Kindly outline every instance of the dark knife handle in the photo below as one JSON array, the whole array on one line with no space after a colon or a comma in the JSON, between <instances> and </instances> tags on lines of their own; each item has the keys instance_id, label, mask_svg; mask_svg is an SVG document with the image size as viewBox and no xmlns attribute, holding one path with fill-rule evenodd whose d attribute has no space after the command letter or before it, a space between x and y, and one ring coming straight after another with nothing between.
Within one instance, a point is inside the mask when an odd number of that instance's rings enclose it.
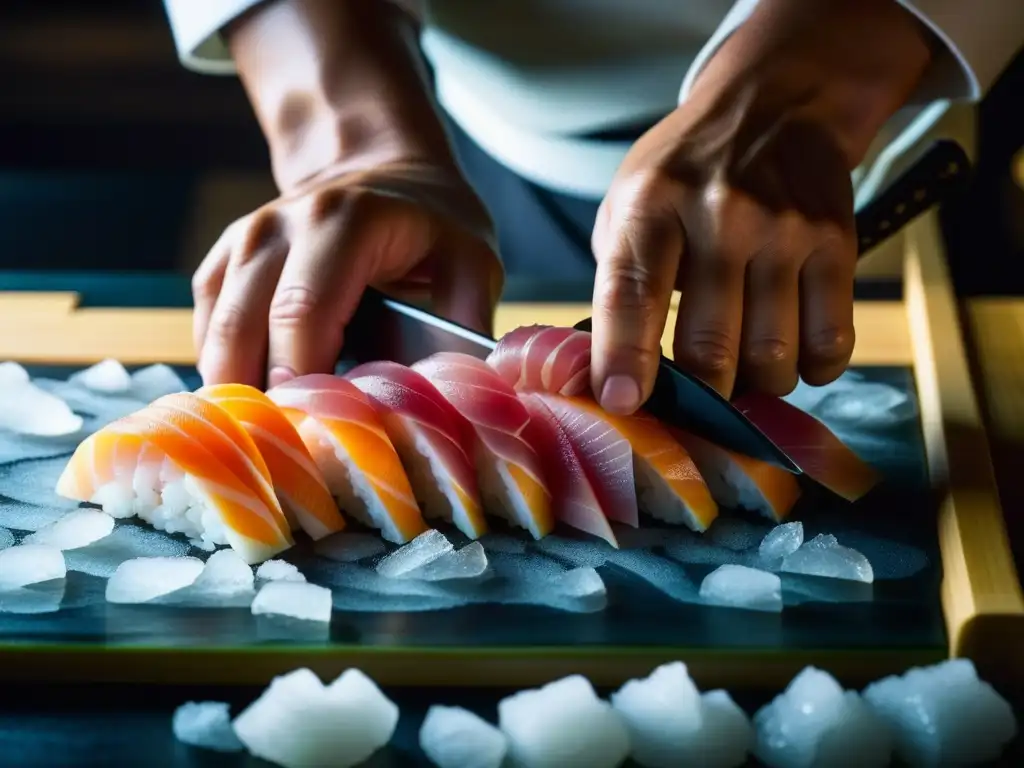
<instances>
[{"instance_id":1,"label":"dark knife handle","mask_svg":"<svg viewBox=\"0 0 1024 768\"><path fill-rule=\"evenodd\" d=\"M966 180L970 171L970 162L964 150L953 140L940 140L931 145L920 158L856 215L856 228L858 239L858 255L862 256L879 244L894 235L928 209L947 200Z\"/></svg>"}]
</instances>

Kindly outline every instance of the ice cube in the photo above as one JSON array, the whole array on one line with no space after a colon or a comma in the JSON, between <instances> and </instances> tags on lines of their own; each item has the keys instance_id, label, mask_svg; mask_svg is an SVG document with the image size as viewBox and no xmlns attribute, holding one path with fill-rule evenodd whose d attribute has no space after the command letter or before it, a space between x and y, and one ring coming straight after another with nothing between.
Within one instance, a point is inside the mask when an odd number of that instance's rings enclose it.
<instances>
[{"instance_id":1,"label":"ice cube","mask_svg":"<svg viewBox=\"0 0 1024 768\"><path fill-rule=\"evenodd\" d=\"M747 764L747 756L754 746L755 732L748 717L725 690L713 690L703 694L701 700L703 720L702 729L696 742L689 751L685 764L710 768L736 768Z\"/></svg>"},{"instance_id":2,"label":"ice cube","mask_svg":"<svg viewBox=\"0 0 1024 768\"><path fill-rule=\"evenodd\" d=\"M56 579L63 579L66 575L66 568L63 553L55 547L36 544L24 544L0 550L0 590L10 590Z\"/></svg>"},{"instance_id":3,"label":"ice cube","mask_svg":"<svg viewBox=\"0 0 1024 768\"><path fill-rule=\"evenodd\" d=\"M206 701L208 702L187 702L176 709L172 718L172 730L177 740L188 745L221 752L236 752L245 749L232 728L228 703Z\"/></svg>"},{"instance_id":4,"label":"ice cube","mask_svg":"<svg viewBox=\"0 0 1024 768\"><path fill-rule=\"evenodd\" d=\"M191 550L188 544L167 534L139 524L120 522L110 535L82 548L68 551L65 556L68 570L105 578L112 576L122 563L138 558L155 557L177 558L185 555Z\"/></svg>"},{"instance_id":5,"label":"ice cube","mask_svg":"<svg viewBox=\"0 0 1024 768\"><path fill-rule=\"evenodd\" d=\"M760 543L759 550L759 555L762 560L769 563L773 563L795 552L803 544L804 534L802 522L796 521L778 525L769 532Z\"/></svg>"},{"instance_id":6,"label":"ice cube","mask_svg":"<svg viewBox=\"0 0 1024 768\"><path fill-rule=\"evenodd\" d=\"M686 665L681 662L673 662L658 667L647 678L630 680L611 696L611 705L622 717L627 727L634 760L647 768L671 768L687 764L685 758L689 746L697 737L703 723L700 692L690 677Z\"/></svg>"},{"instance_id":7,"label":"ice cube","mask_svg":"<svg viewBox=\"0 0 1024 768\"><path fill-rule=\"evenodd\" d=\"M10 530L0 527L0 550L13 546L15 542L15 538L13 534Z\"/></svg>"},{"instance_id":8,"label":"ice cube","mask_svg":"<svg viewBox=\"0 0 1024 768\"><path fill-rule=\"evenodd\" d=\"M295 565L286 561L278 559L273 559L264 562L257 568L255 577L263 581L272 581L305 582L306 578L298 569Z\"/></svg>"},{"instance_id":9,"label":"ice cube","mask_svg":"<svg viewBox=\"0 0 1024 768\"><path fill-rule=\"evenodd\" d=\"M24 544L45 544L63 550L72 550L87 546L111 534L114 527L114 518L100 510L87 508L70 511L60 519L25 538Z\"/></svg>"},{"instance_id":10,"label":"ice cube","mask_svg":"<svg viewBox=\"0 0 1024 768\"><path fill-rule=\"evenodd\" d=\"M6 390L30 383L30 377L26 369L16 362L7 361L0 364L0 395L6 394Z\"/></svg>"},{"instance_id":11,"label":"ice cube","mask_svg":"<svg viewBox=\"0 0 1024 768\"><path fill-rule=\"evenodd\" d=\"M191 592L214 596L229 596L250 593L254 591L254 578L252 569L233 549L222 549L213 553L207 560L203 569L192 585Z\"/></svg>"},{"instance_id":12,"label":"ice cube","mask_svg":"<svg viewBox=\"0 0 1024 768\"><path fill-rule=\"evenodd\" d=\"M433 528L421 534L380 561L376 568L378 574L390 578L408 578L411 572L430 563L443 555L454 551L454 546L443 534Z\"/></svg>"},{"instance_id":13,"label":"ice cube","mask_svg":"<svg viewBox=\"0 0 1024 768\"><path fill-rule=\"evenodd\" d=\"M332 610L332 597L330 589L308 583L289 581L271 581L263 586L257 594L250 609L254 615L270 615L283 616L306 621L330 622Z\"/></svg>"},{"instance_id":14,"label":"ice cube","mask_svg":"<svg viewBox=\"0 0 1024 768\"><path fill-rule=\"evenodd\" d=\"M106 600L111 603L131 604L148 602L189 586L196 581L204 566L202 561L193 557L141 557L122 562L106 584Z\"/></svg>"},{"instance_id":15,"label":"ice cube","mask_svg":"<svg viewBox=\"0 0 1024 768\"><path fill-rule=\"evenodd\" d=\"M757 733L754 753L760 761L771 768L876 768L888 765L891 757L891 738L885 724L862 706L856 691L845 691L831 675L813 667L807 667L792 680L784 692L756 713L754 720Z\"/></svg>"},{"instance_id":16,"label":"ice cube","mask_svg":"<svg viewBox=\"0 0 1024 768\"><path fill-rule=\"evenodd\" d=\"M929 667L912 669L903 675L887 677L868 686L862 696L872 710L887 724L894 735L897 753L904 762L912 766L969 765L995 762L1017 734L1018 726L1012 707L992 686L978 678L974 664L969 659L955 659Z\"/></svg>"},{"instance_id":17,"label":"ice cube","mask_svg":"<svg viewBox=\"0 0 1024 768\"><path fill-rule=\"evenodd\" d=\"M739 565L723 565L706 576L701 585L699 594L702 600L711 604L742 609L770 612L781 612L783 607L781 588L781 581L778 575L764 571Z\"/></svg>"},{"instance_id":18,"label":"ice cube","mask_svg":"<svg viewBox=\"0 0 1024 768\"><path fill-rule=\"evenodd\" d=\"M65 595L66 579L57 579L4 591L0 589L0 613L20 614L24 615L52 613L59 611Z\"/></svg>"},{"instance_id":19,"label":"ice cube","mask_svg":"<svg viewBox=\"0 0 1024 768\"><path fill-rule=\"evenodd\" d=\"M582 567L569 570L554 579L554 583L559 593L569 598L582 599L606 596L606 587L602 579L595 569L590 567Z\"/></svg>"},{"instance_id":20,"label":"ice cube","mask_svg":"<svg viewBox=\"0 0 1024 768\"><path fill-rule=\"evenodd\" d=\"M318 677L308 669L298 669L288 674L275 678L261 696L242 712L234 721L234 729L240 740L253 755L286 768L348 768L362 763L391 739L399 718L398 708L364 675L356 670L349 670L328 687L324 687Z\"/></svg>"},{"instance_id":21,"label":"ice cube","mask_svg":"<svg viewBox=\"0 0 1024 768\"><path fill-rule=\"evenodd\" d=\"M132 384L131 378L127 371L119 361L112 359L106 359L84 370L78 372L69 377L68 382L72 384L76 384L97 393L112 394L119 394L128 392L131 388Z\"/></svg>"},{"instance_id":22,"label":"ice cube","mask_svg":"<svg viewBox=\"0 0 1024 768\"><path fill-rule=\"evenodd\" d=\"M853 549L839 545L835 537L831 535L820 535L802 545L794 552L784 558L781 565L782 571L807 575L872 583L874 579L872 566L863 554Z\"/></svg>"},{"instance_id":23,"label":"ice cube","mask_svg":"<svg viewBox=\"0 0 1024 768\"><path fill-rule=\"evenodd\" d=\"M501 768L508 749L507 739L500 730L474 713L463 708L435 705L429 708L419 733L419 744L425 755L439 768Z\"/></svg>"},{"instance_id":24,"label":"ice cube","mask_svg":"<svg viewBox=\"0 0 1024 768\"><path fill-rule=\"evenodd\" d=\"M318 555L337 562L355 562L377 556L386 551L386 547L378 535L359 533L340 532L327 537L316 542L313 549Z\"/></svg>"},{"instance_id":25,"label":"ice cube","mask_svg":"<svg viewBox=\"0 0 1024 768\"><path fill-rule=\"evenodd\" d=\"M15 383L5 387L0 398L0 430L8 430L21 434L42 437L59 437L78 433L83 427L83 419L72 411L68 404L58 397L41 389L30 382Z\"/></svg>"},{"instance_id":26,"label":"ice cube","mask_svg":"<svg viewBox=\"0 0 1024 768\"><path fill-rule=\"evenodd\" d=\"M509 740L509 756L513 763L524 768L566 768L573 766L592 768L611 768L623 764L630 751L629 734L621 716L607 703L598 698L589 681L580 675L572 675L539 688L521 691L501 700L498 705L499 726Z\"/></svg>"},{"instance_id":27,"label":"ice cube","mask_svg":"<svg viewBox=\"0 0 1024 768\"><path fill-rule=\"evenodd\" d=\"M441 581L476 578L484 574L488 568L488 562L483 546L479 542L475 541L458 550L446 553L416 568L405 572L402 578L413 578L425 581Z\"/></svg>"},{"instance_id":28,"label":"ice cube","mask_svg":"<svg viewBox=\"0 0 1024 768\"><path fill-rule=\"evenodd\" d=\"M131 395L141 401L149 403L163 396L187 391L187 386L172 368L164 364L156 364L135 371L131 376Z\"/></svg>"}]
</instances>

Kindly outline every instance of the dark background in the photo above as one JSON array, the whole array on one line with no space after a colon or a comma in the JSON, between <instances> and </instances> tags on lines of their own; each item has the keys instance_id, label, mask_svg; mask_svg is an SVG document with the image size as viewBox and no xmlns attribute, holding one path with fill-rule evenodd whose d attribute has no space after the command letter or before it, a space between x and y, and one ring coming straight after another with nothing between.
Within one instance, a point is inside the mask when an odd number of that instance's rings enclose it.
<instances>
[{"instance_id":1,"label":"dark background","mask_svg":"<svg viewBox=\"0 0 1024 768\"><path fill-rule=\"evenodd\" d=\"M196 75L179 66L161 3L156 0L124 0L89 3L72 0L8 0L0 5L0 269L192 270L226 224L274 195L266 147L237 79ZM1024 55L1020 57L991 92L981 108L979 163L972 191L946 216L953 271L962 293L1023 293L1024 273L1015 263L1024 253L1024 191L1012 181L1009 161L1024 142L1024 111L1019 109L1019 94L1024 92Z\"/></svg>"}]
</instances>

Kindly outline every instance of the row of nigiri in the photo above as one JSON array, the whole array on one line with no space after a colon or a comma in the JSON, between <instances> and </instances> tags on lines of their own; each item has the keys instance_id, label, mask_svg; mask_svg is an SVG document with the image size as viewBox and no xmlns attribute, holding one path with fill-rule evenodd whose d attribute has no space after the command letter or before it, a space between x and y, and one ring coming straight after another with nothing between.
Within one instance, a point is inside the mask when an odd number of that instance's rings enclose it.
<instances>
[{"instance_id":1,"label":"row of nigiri","mask_svg":"<svg viewBox=\"0 0 1024 768\"><path fill-rule=\"evenodd\" d=\"M163 397L91 435L76 450L56 487L61 496L98 505L115 518L137 516L162 530L186 535L200 546L230 545L252 564L290 548L296 528L317 539L345 528L344 512L397 544L407 542L428 528L425 518L450 521L473 540L487 531L486 510L542 539L558 521L617 545L610 521L637 527L640 507L656 518L703 532L718 514L718 505L758 510L776 521L786 516L801 494L795 475L668 427L646 413L618 417L602 410L589 394L590 335L573 329L536 326L514 330L502 339L487 361L456 353L438 353L410 367L386 361L361 365L343 377L320 374L299 377L265 392L240 384L217 385ZM849 451L841 456L839 491L851 499L861 495L875 482L875 475Z\"/></svg>"}]
</instances>

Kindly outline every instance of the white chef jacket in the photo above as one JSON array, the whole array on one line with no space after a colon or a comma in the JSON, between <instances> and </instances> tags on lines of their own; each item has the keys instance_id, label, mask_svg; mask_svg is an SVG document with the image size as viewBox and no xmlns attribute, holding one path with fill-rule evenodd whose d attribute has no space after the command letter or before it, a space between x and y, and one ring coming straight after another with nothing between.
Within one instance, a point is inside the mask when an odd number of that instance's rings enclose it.
<instances>
[{"instance_id":1,"label":"white chef jacket","mask_svg":"<svg viewBox=\"0 0 1024 768\"><path fill-rule=\"evenodd\" d=\"M602 198L630 144L596 140L585 137L601 130L657 121L685 99L693 79L723 41L751 15L759 0L403 0L361 0L398 2L423 19L422 47L434 70L438 101L462 129L497 161L526 179L551 190L593 200ZM978 101L1024 43L1024 0L895 0L919 17L945 46L921 84L919 96L926 104L904 110L891 124L870 156L875 168L862 168L854 173L858 202L884 184L902 153L928 133L953 102ZM189 69L212 74L233 74L236 69L219 30L260 0L164 0L180 60Z\"/></svg>"}]
</instances>

